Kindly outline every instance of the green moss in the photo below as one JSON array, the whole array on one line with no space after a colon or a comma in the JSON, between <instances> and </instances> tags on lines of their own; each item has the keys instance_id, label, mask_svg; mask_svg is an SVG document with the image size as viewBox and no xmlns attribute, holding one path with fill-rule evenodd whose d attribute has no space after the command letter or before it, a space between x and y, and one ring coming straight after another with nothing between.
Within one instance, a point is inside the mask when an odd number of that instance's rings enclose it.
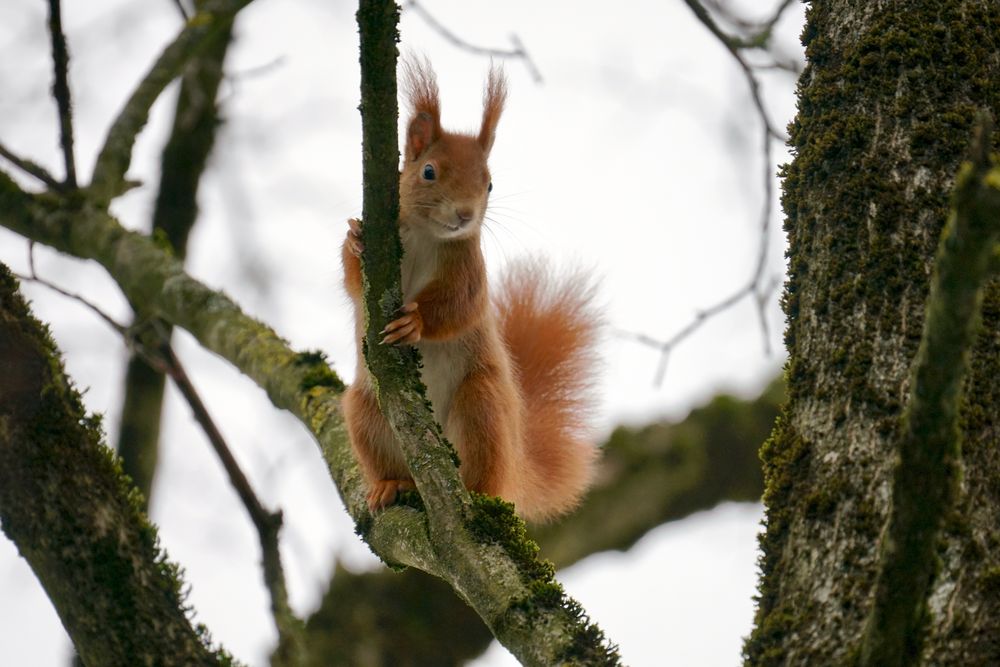
<instances>
[{"instance_id":1,"label":"green moss","mask_svg":"<svg viewBox=\"0 0 1000 667\"><path fill-rule=\"evenodd\" d=\"M1000 597L1000 566L994 566L987 569L980 577L980 585L989 596Z\"/></svg>"},{"instance_id":2,"label":"green moss","mask_svg":"<svg viewBox=\"0 0 1000 667\"><path fill-rule=\"evenodd\" d=\"M779 664L796 626L810 627L806 604L791 587L779 589L787 569L801 569L793 554L786 553L786 532L793 523L804 531L814 530L835 511L843 529L878 539L884 510L862 494L873 486L871 476L887 472L885 452L872 452L872 461L851 460L841 469L824 472L824 479L812 479L810 448L788 424L804 403L828 405L836 423L861 418L888 444L897 436L902 406L898 390L919 343L931 261L947 214L951 179L967 147L975 111L983 107L1000 117L1000 79L995 73L1000 7L989 3L925 0L877 11L857 7L864 31L844 33L841 4L810 3L803 38L808 64L799 86L799 113L789 127L794 161L782 168L782 202L789 245L789 280L781 302L789 322L784 336L790 357L786 367L789 397L786 415L762 450L766 476L767 532L762 538L762 574L756 627L745 648L748 664ZM981 342L978 405L996 405L997 342ZM863 596L872 576L854 563L850 567L861 578L834 594ZM985 434L990 415L973 406L965 417ZM984 304L984 330L990 307L998 292L995 283ZM828 664L830 656L813 654L799 659ZM895 349L887 356L884 342L891 341ZM860 619L865 611L857 608L852 619Z\"/></svg>"},{"instance_id":3,"label":"green moss","mask_svg":"<svg viewBox=\"0 0 1000 667\"><path fill-rule=\"evenodd\" d=\"M551 562L538 559L539 547L528 535L524 522L515 514L513 505L499 498L473 493L471 514L467 524L471 534L480 541L499 545L517 566L530 592L530 597L513 601L508 612L530 616L542 611L560 610L578 629L559 658L558 664L620 665L617 647L609 644L601 629L591 622L580 605L566 595L564 590L555 578L555 569Z\"/></svg>"},{"instance_id":4,"label":"green moss","mask_svg":"<svg viewBox=\"0 0 1000 667\"><path fill-rule=\"evenodd\" d=\"M528 535L525 523L515 513L513 504L505 501L498 497L489 496L473 492L471 513L467 526L473 537L482 542L499 544L530 582L554 580L554 567L550 562L538 560L539 547Z\"/></svg>"},{"instance_id":5,"label":"green moss","mask_svg":"<svg viewBox=\"0 0 1000 667\"><path fill-rule=\"evenodd\" d=\"M86 415L80 396L63 373L60 357L47 329L32 317L16 290L17 282L0 264L0 338L5 344L0 352L5 366L15 372L16 382L0 383L0 410L8 430L0 444L0 525L35 571L84 658L97 664L122 662L121 657L159 656L164 664L177 664L176 655L184 655L200 664L229 664L231 658L202 644L190 624L179 571L160 547L156 530L142 510L142 497L122 472L119 459L104 445L100 417Z\"/></svg>"},{"instance_id":6,"label":"green moss","mask_svg":"<svg viewBox=\"0 0 1000 667\"><path fill-rule=\"evenodd\" d=\"M330 368L325 354L321 351L307 351L296 354L294 361L295 366L304 368L304 373L300 382L301 391L307 391L315 387L328 387L338 392L343 392L347 388L340 379Z\"/></svg>"}]
</instances>

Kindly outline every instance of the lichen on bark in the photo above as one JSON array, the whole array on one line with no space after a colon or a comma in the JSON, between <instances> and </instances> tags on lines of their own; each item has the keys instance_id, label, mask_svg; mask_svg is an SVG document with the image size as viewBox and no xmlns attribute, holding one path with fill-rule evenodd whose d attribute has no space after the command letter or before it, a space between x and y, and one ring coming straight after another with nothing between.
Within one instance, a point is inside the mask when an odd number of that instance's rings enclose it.
<instances>
[{"instance_id":1,"label":"lichen on bark","mask_svg":"<svg viewBox=\"0 0 1000 667\"><path fill-rule=\"evenodd\" d=\"M762 578L755 629L744 650L747 664L842 664L854 660L873 589L878 540L888 508L894 445L899 436L902 409L910 390L910 368L921 336L933 257L945 221L955 174L969 144L974 117L982 108L996 116L1000 109L1000 6L979 0L911 0L891 3L836 0L810 5L803 37L808 63L799 85L799 111L791 127L792 163L785 167L783 200L789 244L789 277L785 293L788 399L780 424L762 452L766 474L767 532L762 538ZM973 558L1000 542L1000 492L988 481L1000 475L997 426L983 417L997 412L1000 371L997 311L1000 289L995 279L985 287L982 330L974 347L961 420L967 467L958 510L950 515L938 553L942 566L929 606L934 617L923 658L931 664L955 663L958 644L969 664L986 664L1000 657L994 638L1000 634L998 600L967 584L998 557Z\"/></svg>"},{"instance_id":2,"label":"lichen on bark","mask_svg":"<svg viewBox=\"0 0 1000 667\"><path fill-rule=\"evenodd\" d=\"M37 575L86 665L158 664L179 666L232 664L227 653L209 648L206 631L190 624L178 568L168 560L158 543L157 532L141 510L142 500L120 469L119 462L105 445L99 419L85 414L79 395L64 374L58 352L45 327L33 318L17 290L17 283L5 266L0 265L0 392L0 526Z\"/></svg>"}]
</instances>

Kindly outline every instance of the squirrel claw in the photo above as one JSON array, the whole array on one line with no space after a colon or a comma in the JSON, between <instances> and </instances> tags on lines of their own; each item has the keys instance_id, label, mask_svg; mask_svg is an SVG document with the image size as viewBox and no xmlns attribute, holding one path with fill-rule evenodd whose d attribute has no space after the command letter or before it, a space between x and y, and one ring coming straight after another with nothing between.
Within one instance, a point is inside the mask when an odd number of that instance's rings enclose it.
<instances>
[{"instance_id":1,"label":"squirrel claw","mask_svg":"<svg viewBox=\"0 0 1000 667\"><path fill-rule=\"evenodd\" d=\"M394 503L400 491L411 490L415 490L415 485L413 481L408 479L385 479L376 481L372 484L368 494L367 499L369 510L373 513Z\"/></svg>"},{"instance_id":2,"label":"squirrel claw","mask_svg":"<svg viewBox=\"0 0 1000 667\"><path fill-rule=\"evenodd\" d=\"M404 314L391 322L379 333L383 335L380 345L400 343L412 345L420 341L423 329L423 322L418 310L418 305L415 301L401 307L399 311Z\"/></svg>"},{"instance_id":3,"label":"squirrel claw","mask_svg":"<svg viewBox=\"0 0 1000 667\"><path fill-rule=\"evenodd\" d=\"M357 257L360 257L364 249L364 246L360 239L361 231L361 221L354 218L348 219L349 229L347 235L347 244L351 253Z\"/></svg>"}]
</instances>

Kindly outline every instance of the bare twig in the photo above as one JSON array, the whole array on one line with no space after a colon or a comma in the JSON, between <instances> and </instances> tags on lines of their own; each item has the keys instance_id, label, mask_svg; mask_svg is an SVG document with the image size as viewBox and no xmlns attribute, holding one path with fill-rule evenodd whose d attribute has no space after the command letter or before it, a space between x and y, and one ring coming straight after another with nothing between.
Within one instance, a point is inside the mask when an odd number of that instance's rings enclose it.
<instances>
[{"instance_id":1,"label":"bare twig","mask_svg":"<svg viewBox=\"0 0 1000 667\"><path fill-rule=\"evenodd\" d=\"M190 16L188 11L184 5L182 0L173 0L173 4L175 5L179 12L182 18L185 22L189 20Z\"/></svg>"},{"instance_id":2,"label":"bare twig","mask_svg":"<svg viewBox=\"0 0 1000 667\"><path fill-rule=\"evenodd\" d=\"M43 167L32 161L18 156L0 142L0 156L1 156L26 173L37 179L52 189L57 190L62 190L65 186Z\"/></svg>"},{"instance_id":3,"label":"bare twig","mask_svg":"<svg viewBox=\"0 0 1000 667\"><path fill-rule=\"evenodd\" d=\"M773 206L772 148L771 144L772 136L765 126L762 133L764 203L760 215L760 243L754 270L749 281L736 291L713 305L697 313L694 319L667 340L660 340L650 336L619 330L619 335L658 349L661 354L654 380L654 386L661 386L664 379L670 354L674 348L696 331L710 318L723 312L750 295L754 296L765 352L771 355L770 334L766 314L766 302L781 282L775 276L765 282Z\"/></svg>"},{"instance_id":4,"label":"bare twig","mask_svg":"<svg viewBox=\"0 0 1000 667\"><path fill-rule=\"evenodd\" d=\"M794 0L783 0L772 15L766 19L759 21L747 20L737 15L728 7L723 5L717 0L702 0L703 4L726 21L739 29L753 34L743 41L748 45L754 44L759 48L765 47L767 38L786 10L793 4Z\"/></svg>"},{"instance_id":5,"label":"bare twig","mask_svg":"<svg viewBox=\"0 0 1000 667\"><path fill-rule=\"evenodd\" d=\"M301 651L301 623L294 615L289 605L286 585L280 556L278 535L282 525L282 511L272 512L264 507L204 404L180 361L167 340L161 336L159 345L154 349L140 347L140 352L150 365L171 378L192 410L195 418L208 438L213 449L220 460L232 486L246 509L257 531L261 547L265 584L270 594L272 611L278 630L280 643L287 648L293 647L296 652Z\"/></svg>"},{"instance_id":6,"label":"bare twig","mask_svg":"<svg viewBox=\"0 0 1000 667\"><path fill-rule=\"evenodd\" d=\"M29 275L13 274L22 282L32 282L40 285L78 302L93 312L113 329L120 334L127 337L128 328L117 321L94 304L78 294L70 292L38 276L35 272L33 253L34 242L29 242Z\"/></svg>"},{"instance_id":7,"label":"bare twig","mask_svg":"<svg viewBox=\"0 0 1000 667\"><path fill-rule=\"evenodd\" d=\"M416 0L408 0L404 8L414 11L422 17L427 24L441 35L444 39L457 47L475 54L503 58L517 58L522 59L536 83L542 83L541 73L527 51L519 37L515 34L510 34L510 39L513 45L513 49L499 49L483 47L469 43L447 28Z\"/></svg>"},{"instance_id":8,"label":"bare twig","mask_svg":"<svg viewBox=\"0 0 1000 667\"><path fill-rule=\"evenodd\" d=\"M740 50L750 48L763 48L764 44L751 43L727 34L719 28L705 7L699 0L684 0L700 22L723 44L740 66L746 78L762 129L762 172L764 196L759 222L760 232L760 243L754 269L748 283L713 305L697 313L694 319L665 341L647 335L619 330L618 335L655 348L661 353L654 380L655 386L660 386L664 379L670 355L674 348L700 328L710 318L728 309L748 296L753 295L766 354L771 355L770 333L767 321L766 306L768 300L780 283L775 277L765 281L765 276L769 252L774 193L772 167L773 155L772 140L784 140L784 136L775 129L764 106L754 69L743 56ZM751 24L763 34L769 32L791 1L785 0L770 19L762 24Z\"/></svg>"},{"instance_id":9,"label":"bare twig","mask_svg":"<svg viewBox=\"0 0 1000 667\"><path fill-rule=\"evenodd\" d=\"M77 184L76 170L73 149L73 135L71 93L68 82L68 51L61 23L61 0L49 0L49 28L52 46L52 56L54 69L53 94L57 104L60 122L61 145L65 167L65 183L71 188L76 188Z\"/></svg>"},{"instance_id":10,"label":"bare twig","mask_svg":"<svg viewBox=\"0 0 1000 667\"><path fill-rule=\"evenodd\" d=\"M737 62L743 72L749 88L754 105L769 135L784 142L785 136L773 126L766 111L761 94L759 82L753 72L753 68L744 57L741 50L750 46L735 38L721 30L704 6L697 0L684 0L700 22L719 40Z\"/></svg>"}]
</instances>

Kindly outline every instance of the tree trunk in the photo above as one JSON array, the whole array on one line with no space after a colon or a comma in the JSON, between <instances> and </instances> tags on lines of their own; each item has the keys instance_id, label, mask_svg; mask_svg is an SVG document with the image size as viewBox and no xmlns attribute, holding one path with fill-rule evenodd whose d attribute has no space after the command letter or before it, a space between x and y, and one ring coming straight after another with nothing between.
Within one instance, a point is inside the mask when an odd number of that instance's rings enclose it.
<instances>
[{"instance_id":1,"label":"tree trunk","mask_svg":"<svg viewBox=\"0 0 1000 667\"><path fill-rule=\"evenodd\" d=\"M748 664L842 664L855 662L871 605L881 535L888 510L901 412L909 394L911 365L921 338L933 258L948 212L954 178L969 145L976 113L985 109L995 117L1000 109L1000 4L985 0L833 1L812 3L803 35L808 63L799 86L799 114L791 129L795 160L785 169L784 204L789 245L789 280L785 291L788 403L765 450L767 531L763 539L762 578L756 627L744 650ZM941 562L925 609L929 619L922 653L925 664L1000 665L1000 423L1000 283L995 279L986 286L980 332L972 354L961 419L962 479L957 506L948 515L936 549Z\"/></svg>"},{"instance_id":2,"label":"tree trunk","mask_svg":"<svg viewBox=\"0 0 1000 667\"><path fill-rule=\"evenodd\" d=\"M205 630L191 626L177 566L169 562L159 546L156 531L140 509L138 500L109 450L101 443L100 419L84 414L79 394L64 375L58 353L45 328L31 316L8 269L0 263L0 501L0 526L29 564L50 598L85 665L136 665L191 666L232 664L227 654L209 649Z\"/></svg>"}]
</instances>

